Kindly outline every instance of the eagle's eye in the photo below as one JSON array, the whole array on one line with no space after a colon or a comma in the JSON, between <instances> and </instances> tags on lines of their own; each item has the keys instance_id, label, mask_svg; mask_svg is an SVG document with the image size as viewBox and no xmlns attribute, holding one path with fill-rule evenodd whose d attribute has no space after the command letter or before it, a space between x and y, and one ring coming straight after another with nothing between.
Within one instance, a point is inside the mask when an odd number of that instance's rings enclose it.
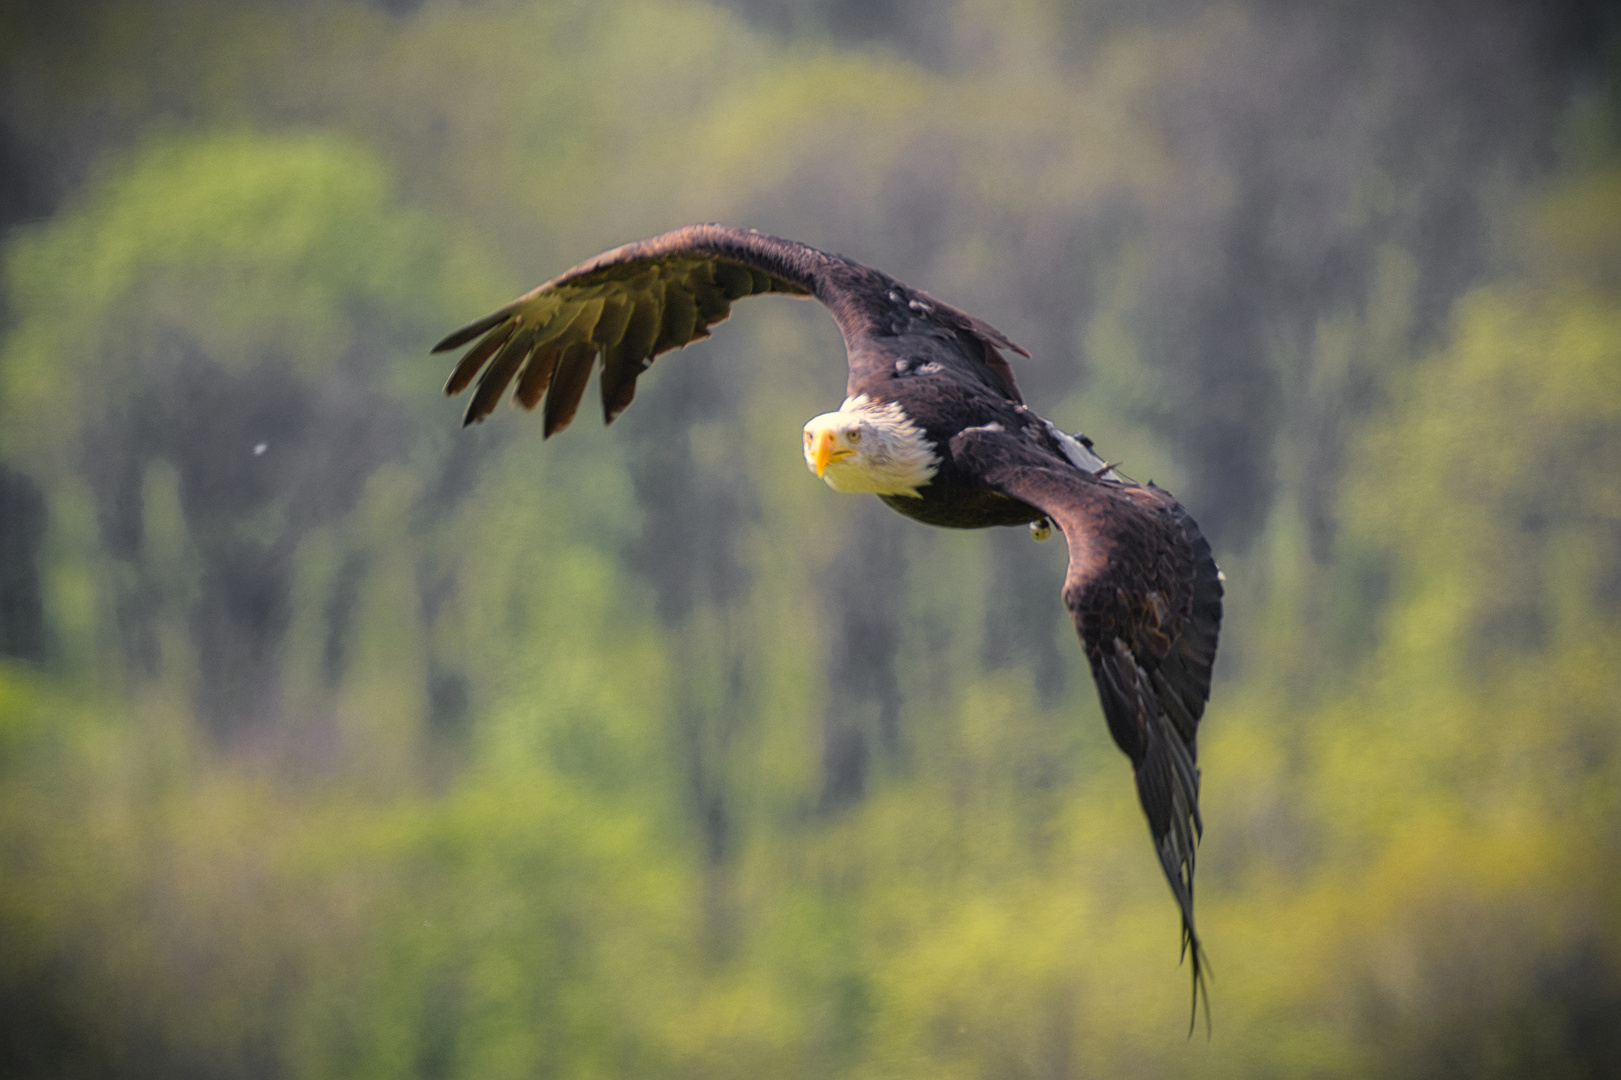
<instances>
[{"instance_id":1,"label":"eagle's eye","mask_svg":"<svg viewBox=\"0 0 1621 1080\"><path fill-rule=\"evenodd\" d=\"M861 430L858 428L852 428L848 433L848 439L850 443L854 444L859 442L861 438Z\"/></svg>"}]
</instances>

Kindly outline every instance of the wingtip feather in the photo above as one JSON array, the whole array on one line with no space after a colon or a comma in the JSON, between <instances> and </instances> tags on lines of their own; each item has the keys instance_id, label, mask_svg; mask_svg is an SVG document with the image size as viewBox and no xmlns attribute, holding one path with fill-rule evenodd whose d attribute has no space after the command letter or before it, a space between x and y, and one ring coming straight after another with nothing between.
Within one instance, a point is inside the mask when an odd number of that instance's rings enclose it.
<instances>
[{"instance_id":1,"label":"wingtip feather","mask_svg":"<svg viewBox=\"0 0 1621 1080\"><path fill-rule=\"evenodd\" d=\"M1184 922L1183 958L1192 955L1192 998L1190 1008L1190 1024L1187 1037L1191 1039L1196 1029L1202 999L1204 1017L1207 1030L1207 1040L1212 1037L1210 996L1207 980L1213 977L1207 956L1197 935L1191 926Z\"/></svg>"},{"instance_id":2,"label":"wingtip feather","mask_svg":"<svg viewBox=\"0 0 1621 1080\"><path fill-rule=\"evenodd\" d=\"M507 318L512 308L508 306L472 322L452 332L431 348L430 354L436 354L452 350L471 341Z\"/></svg>"}]
</instances>

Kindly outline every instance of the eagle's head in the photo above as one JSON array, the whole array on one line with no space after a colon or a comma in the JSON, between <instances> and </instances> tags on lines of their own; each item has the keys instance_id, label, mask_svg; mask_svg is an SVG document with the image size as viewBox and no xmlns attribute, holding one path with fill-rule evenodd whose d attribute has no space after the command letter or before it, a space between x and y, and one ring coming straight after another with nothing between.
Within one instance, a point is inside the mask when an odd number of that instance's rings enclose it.
<instances>
[{"instance_id":1,"label":"eagle's head","mask_svg":"<svg viewBox=\"0 0 1621 1080\"><path fill-rule=\"evenodd\" d=\"M920 497L917 489L931 482L940 462L925 434L906 415L898 402L874 403L865 395L847 399L838 411L818 415L804 426L803 449L807 466L836 491Z\"/></svg>"}]
</instances>

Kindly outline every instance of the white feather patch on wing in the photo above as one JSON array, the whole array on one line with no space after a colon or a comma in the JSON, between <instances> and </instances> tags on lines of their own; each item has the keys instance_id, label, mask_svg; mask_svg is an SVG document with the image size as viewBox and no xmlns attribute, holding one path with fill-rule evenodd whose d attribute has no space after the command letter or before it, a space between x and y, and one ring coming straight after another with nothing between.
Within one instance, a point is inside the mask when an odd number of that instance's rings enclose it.
<instances>
[{"instance_id":1,"label":"white feather patch on wing","mask_svg":"<svg viewBox=\"0 0 1621 1080\"><path fill-rule=\"evenodd\" d=\"M1057 443L1067 459L1078 468L1089 473L1097 473L1106 466L1107 462L1073 436L1066 433L1050 422L1042 419L1047 429ZM1112 469L1102 474L1103 478L1114 480L1120 480Z\"/></svg>"}]
</instances>

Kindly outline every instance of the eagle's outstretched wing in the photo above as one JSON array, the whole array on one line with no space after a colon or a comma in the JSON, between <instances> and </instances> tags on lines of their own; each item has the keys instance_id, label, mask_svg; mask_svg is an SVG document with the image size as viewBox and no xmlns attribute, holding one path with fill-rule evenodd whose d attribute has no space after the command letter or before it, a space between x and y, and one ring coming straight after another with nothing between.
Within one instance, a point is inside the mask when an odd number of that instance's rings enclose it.
<instances>
[{"instance_id":1,"label":"eagle's outstretched wing","mask_svg":"<svg viewBox=\"0 0 1621 1080\"><path fill-rule=\"evenodd\" d=\"M710 224L689 226L600 254L441 340L432 351L441 352L474 343L452 372L444 391L455 396L479 379L464 419L468 423L485 418L516 379L515 401L532 410L545 395L544 432L547 437L567 426L576 413L597 356L602 358L601 390L605 420L610 423L633 399L636 380L658 354L707 336L709 328L729 316L732 301L764 293L816 297L828 307L842 329L850 359L852 393L868 378L885 376L892 360L881 341L925 326L959 344L966 369L1014 400L1020 400L1011 370L997 349L1025 352L989 325L863 265L804 245L751 231Z\"/></svg>"},{"instance_id":2,"label":"eagle's outstretched wing","mask_svg":"<svg viewBox=\"0 0 1621 1080\"><path fill-rule=\"evenodd\" d=\"M1208 696L1222 610L1223 582L1208 545L1191 518L1170 494L1158 488L1095 478L1051 457L1019 436L993 428L969 428L952 439L952 456L987 486L1042 510L1065 533L1070 559L1063 592L1088 659L1111 735L1132 762L1138 792L1166 878L1181 910L1184 952L1191 953L1194 1003L1197 1008L1207 966L1195 927L1193 905L1195 854L1202 827L1198 802L1197 729Z\"/></svg>"}]
</instances>

